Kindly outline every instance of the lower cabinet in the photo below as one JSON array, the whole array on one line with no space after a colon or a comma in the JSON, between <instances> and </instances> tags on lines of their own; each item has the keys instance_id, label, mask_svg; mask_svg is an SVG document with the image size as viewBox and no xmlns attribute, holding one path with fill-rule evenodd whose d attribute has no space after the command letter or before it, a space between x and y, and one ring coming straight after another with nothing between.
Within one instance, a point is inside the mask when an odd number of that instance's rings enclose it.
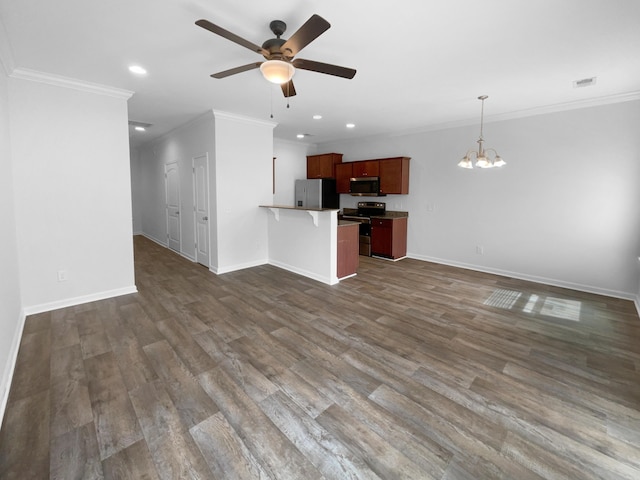
<instances>
[{"instance_id":1,"label":"lower cabinet","mask_svg":"<svg viewBox=\"0 0 640 480\"><path fill-rule=\"evenodd\" d=\"M352 224L339 225L337 230L337 277L340 279L355 274L359 264L359 225L352 222Z\"/></svg>"},{"instance_id":2,"label":"lower cabinet","mask_svg":"<svg viewBox=\"0 0 640 480\"><path fill-rule=\"evenodd\" d=\"M397 259L406 256L407 232L408 217L402 217L398 218L371 218L371 251L372 255L380 256L393 259Z\"/></svg>"}]
</instances>

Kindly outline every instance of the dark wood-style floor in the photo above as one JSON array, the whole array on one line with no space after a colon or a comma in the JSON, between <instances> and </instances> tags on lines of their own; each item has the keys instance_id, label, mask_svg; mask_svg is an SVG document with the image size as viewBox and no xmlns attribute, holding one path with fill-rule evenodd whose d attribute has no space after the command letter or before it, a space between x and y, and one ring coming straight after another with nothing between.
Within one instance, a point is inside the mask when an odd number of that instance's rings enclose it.
<instances>
[{"instance_id":1,"label":"dark wood-style floor","mask_svg":"<svg viewBox=\"0 0 640 480\"><path fill-rule=\"evenodd\" d=\"M629 302L408 259L395 263L362 257L358 276L330 287L268 265L218 276L141 237L135 237L136 278L139 293L28 317L0 438L0 477L4 479L91 479L95 478L230 479L378 479L640 479L640 319Z\"/></svg>"}]
</instances>

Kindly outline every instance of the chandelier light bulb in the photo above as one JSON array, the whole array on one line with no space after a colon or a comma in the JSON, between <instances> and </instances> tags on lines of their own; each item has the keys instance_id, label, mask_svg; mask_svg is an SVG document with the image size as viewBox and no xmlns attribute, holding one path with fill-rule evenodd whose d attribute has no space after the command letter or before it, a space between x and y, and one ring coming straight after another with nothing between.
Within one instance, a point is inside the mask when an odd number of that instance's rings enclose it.
<instances>
[{"instance_id":1,"label":"chandelier light bulb","mask_svg":"<svg viewBox=\"0 0 640 480\"><path fill-rule=\"evenodd\" d=\"M485 156L480 156L477 158L476 165L477 167L482 168L489 168L492 166L491 164Z\"/></svg>"},{"instance_id":2,"label":"chandelier light bulb","mask_svg":"<svg viewBox=\"0 0 640 480\"><path fill-rule=\"evenodd\" d=\"M472 162L471 161L468 157L464 157L458 164L459 167L464 168L470 169L473 168Z\"/></svg>"}]
</instances>

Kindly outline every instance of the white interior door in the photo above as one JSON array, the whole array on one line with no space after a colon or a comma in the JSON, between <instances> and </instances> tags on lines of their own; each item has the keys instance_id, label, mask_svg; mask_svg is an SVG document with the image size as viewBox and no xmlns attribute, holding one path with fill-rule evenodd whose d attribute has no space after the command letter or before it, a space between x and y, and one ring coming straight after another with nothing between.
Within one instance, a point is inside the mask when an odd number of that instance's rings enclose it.
<instances>
[{"instance_id":1,"label":"white interior door","mask_svg":"<svg viewBox=\"0 0 640 480\"><path fill-rule=\"evenodd\" d=\"M181 252L181 233L180 210L179 175L178 162L165 164L165 181L166 203L167 237L168 247L178 252Z\"/></svg>"},{"instance_id":2,"label":"white interior door","mask_svg":"<svg viewBox=\"0 0 640 480\"><path fill-rule=\"evenodd\" d=\"M209 193L208 170L208 157L206 154L193 159L194 208L195 216L196 262L209 267Z\"/></svg>"}]
</instances>

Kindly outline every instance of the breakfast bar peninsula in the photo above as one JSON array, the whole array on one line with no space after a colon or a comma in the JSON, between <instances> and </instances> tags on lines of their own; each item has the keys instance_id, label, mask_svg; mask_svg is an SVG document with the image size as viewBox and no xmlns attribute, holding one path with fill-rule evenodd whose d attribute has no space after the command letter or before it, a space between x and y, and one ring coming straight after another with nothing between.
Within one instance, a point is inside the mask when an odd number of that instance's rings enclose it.
<instances>
[{"instance_id":1,"label":"breakfast bar peninsula","mask_svg":"<svg viewBox=\"0 0 640 480\"><path fill-rule=\"evenodd\" d=\"M268 215L268 247L269 263L280 268L311 278L329 285L333 285L344 279L355 275L358 264L358 225L353 222L338 220L338 209L311 208L275 205L261 205Z\"/></svg>"}]
</instances>

